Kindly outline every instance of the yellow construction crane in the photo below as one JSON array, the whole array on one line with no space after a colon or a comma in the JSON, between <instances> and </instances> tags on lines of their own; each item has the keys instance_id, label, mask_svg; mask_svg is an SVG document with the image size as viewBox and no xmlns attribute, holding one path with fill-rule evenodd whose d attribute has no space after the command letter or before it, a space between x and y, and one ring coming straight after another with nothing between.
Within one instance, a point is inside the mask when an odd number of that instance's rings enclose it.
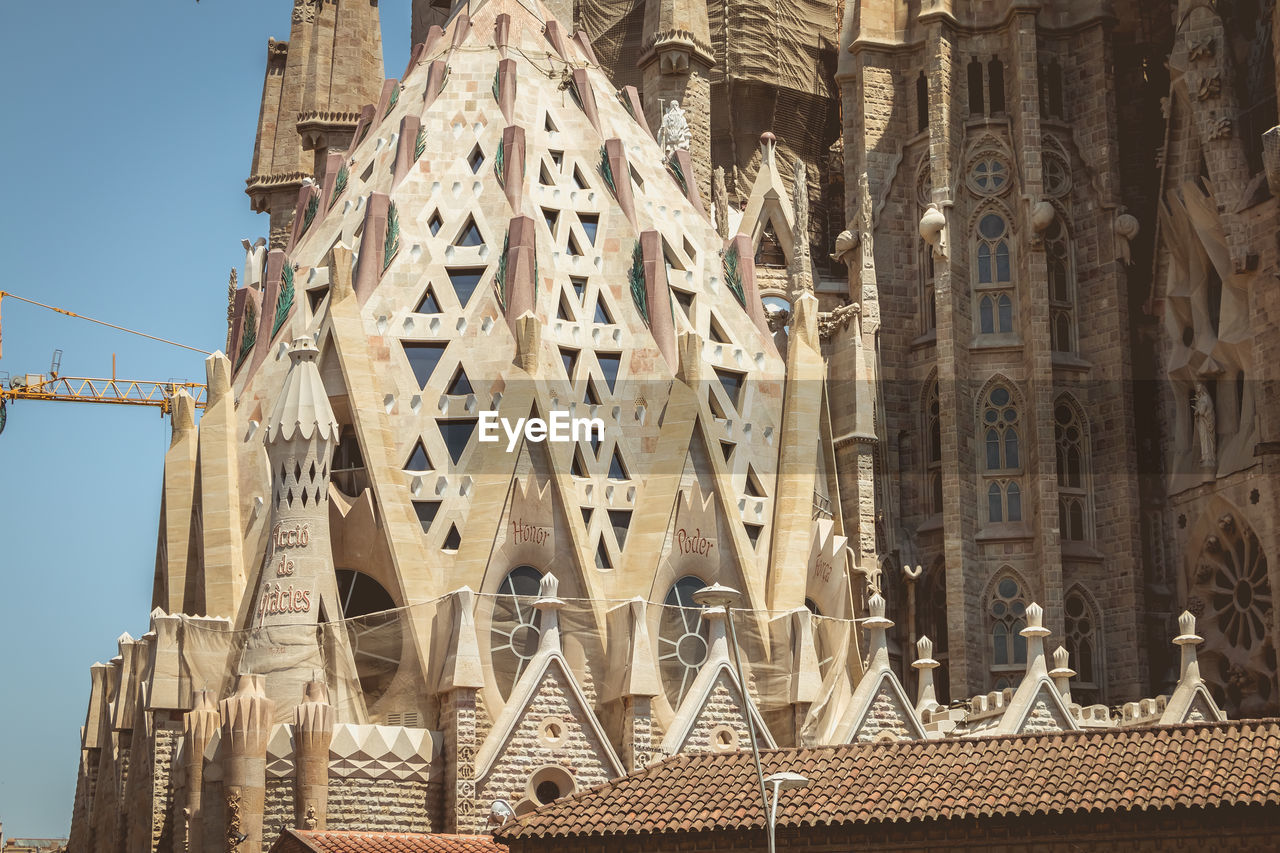
<instances>
[{"instance_id":1,"label":"yellow construction crane","mask_svg":"<svg viewBox=\"0 0 1280 853\"><path fill-rule=\"evenodd\" d=\"M172 399L179 389L193 396L196 408L204 408L207 388L204 384L171 380L163 381L123 380L116 377L114 358L110 378L69 377L60 374L62 350L55 350L48 374L23 374L10 378L6 373L0 373L0 434L4 431L7 420L7 407L10 400L32 400L97 403L149 406L159 409L162 415L171 414ZM132 334L206 354L202 350L80 315L73 312L0 291L0 301L7 297L51 310L64 315L86 320Z\"/></svg>"}]
</instances>

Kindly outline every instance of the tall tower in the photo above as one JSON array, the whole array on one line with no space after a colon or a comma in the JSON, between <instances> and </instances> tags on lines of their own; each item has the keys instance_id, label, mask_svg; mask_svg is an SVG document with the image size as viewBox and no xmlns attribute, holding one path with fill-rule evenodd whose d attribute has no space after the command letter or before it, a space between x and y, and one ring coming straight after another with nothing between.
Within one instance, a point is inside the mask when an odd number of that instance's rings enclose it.
<instances>
[{"instance_id":1,"label":"tall tower","mask_svg":"<svg viewBox=\"0 0 1280 853\"><path fill-rule=\"evenodd\" d=\"M347 149L352 140L364 104L377 101L384 82L379 14L377 0L294 0L289 42L268 39L267 60L258 128L247 191L254 211L270 213L270 248L282 247L290 233L298 193L306 179L320 180L328 153Z\"/></svg>"},{"instance_id":2,"label":"tall tower","mask_svg":"<svg viewBox=\"0 0 1280 853\"><path fill-rule=\"evenodd\" d=\"M701 0L646 0L643 31L643 51L640 58L646 117L650 127L656 129L661 126L664 107L675 100L685 111L692 136L690 147L698 188L704 197L709 197L711 177L711 69L713 62L706 3Z\"/></svg>"},{"instance_id":3,"label":"tall tower","mask_svg":"<svg viewBox=\"0 0 1280 853\"><path fill-rule=\"evenodd\" d=\"M846 4L838 75L844 124L848 221L858 229L879 287L883 459L891 482L883 545L895 589L915 583L916 625L900 611L893 648L903 649L908 631L933 637L950 698L1007 686L1026 666L1026 649L1017 638L1028 603L1042 602L1048 624L1067 625L1070 655L1081 674L1072 694L1087 701L1129 699L1146 684L1145 663L1135 643L1144 597L1128 336L1128 275L1119 235L1131 228L1121 204L1108 3L931 3L919 8L863 0ZM847 420L834 428L837 436L857 431ZM904 607L907 595L890 595L890 607Z\"/></svg>"}]
</instances>

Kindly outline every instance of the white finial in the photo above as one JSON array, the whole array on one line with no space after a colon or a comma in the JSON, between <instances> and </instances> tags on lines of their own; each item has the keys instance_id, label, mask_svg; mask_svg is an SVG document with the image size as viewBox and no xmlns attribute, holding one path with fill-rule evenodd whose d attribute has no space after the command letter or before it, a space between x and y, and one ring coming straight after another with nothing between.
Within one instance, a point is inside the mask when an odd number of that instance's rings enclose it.
<instances>
[{"instance_id":1,"label":"white finial","mask_svg":"<svg viewBox=\"0 0 1280 853\"><path fill-rule=\"evenodd\" d=\"M938 667L940 663L932 657L934 644L927 636L922 636L916 643L919 658L911 665L918 671L918 684L916 709L917 715L940 706L937 700L932 670Z\"/></svg>"},{"instance_id":2,"label":"white finial","mask_svg":"<svg viewBox=\"0 0 1280 853\"><path fill-rule=\"evenodd\" d=\"M1034 671L1044 675L1047 668L1044 658L1044 648L1043 639L1052 633L1043 626L1043 610L1037 603L1033 602L1026 607L1027 626L1020 631L1021 636L1027 638L1028 665L1027 674L1031 675Z\"/></svg>"},{"instance_id":3,"label":"white finial","mask_svg":"<svg viewBox=\"0 0 1280 853\"><path fill-rule=\"evenodd\" d=\"M1049 672L1049 676L1052 678L1064 702L1068 704L1071 702L1070 691L1070 679L1078 673L1069 668L1069 652L1060 644L1053 652L1053 657L1055 668Z\"/></svg>"},{"instance_id":4,"label":"white finial","mask_svg":"<svg viewBox=\"0 0 1280 853\"><path fill-rule=\"evenodd\" d=\"M1172 642L1181 647L1181 662L1180 683L1187 682L1197 682L1201 680L1199 671L1196 647L1203 642L1203 638L1195 633L1196 624L1195 616L1190 612L1185 610L1178 618L1180 633Z\"/></svg>"},{"instance_id":5,"label":"white finial","mask_svg":"<svg viewBox=\"0 0 1280 853\"><path fill-rule=\"evenodd\" d=\"M539 596L532 604L541 614L539 652L548 651L561 651L558 616L558 611L565 607L566 603L558 597L559 580L553 573L549 572L539 581Z\"/></svg>"}]
</instances>

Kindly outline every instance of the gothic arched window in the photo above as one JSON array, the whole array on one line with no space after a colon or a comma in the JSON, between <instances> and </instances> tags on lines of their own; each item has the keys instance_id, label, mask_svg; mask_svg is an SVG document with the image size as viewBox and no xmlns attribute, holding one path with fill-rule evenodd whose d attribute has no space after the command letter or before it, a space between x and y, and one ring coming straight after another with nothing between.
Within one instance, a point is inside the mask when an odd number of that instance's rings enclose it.
<instances>
[{"instance_id":1,"label":"gothic arched window","mask_svg":"<svg viewBox=\"0 0 1280 853\"><path fill-rule=\"evenodd\" d=\"M1070 243L1059 217L1055 217L1045 236L1045 246L1048 265L1050 306L1050 325L1052 351L1068 353L1075 352L1077 348L1075 322L1075 284L1071 261Z\"/></svg>"},{"instance_id":2,"label":"gothic arched window","mask_svg":"<svg viewBox=\"0 0 1280 853\"><path fill-rule=\"evenodd\" d=\"M1014 332L1013 311L1012 264L1010 250L1010 234L1006 217L992 210L983 215L977 223L975 260L976 266L974 278L977 301L979 333L984 335L1007 334Z\"/></svg>"},{"instance_id":3,"label":"gothic arched window","mask_svg":"<svg viewBox=\"0 0 1280 853\"><path fill-rule=\"evenodd\" d=\"M948 665L949 661L948 622L945 562L939 558L927 571L917 586L916 617L916 633L918 637L927 636L934 644L933 657L941 664L935 671L935 689L938 700L946 705L949 695Z\"/></svg>"},{"instance_id":4,"label":"gothic arched window","mask_svg":"<svg viewBox=\"0 0 1280 853\"><path fill-rule=\"evenodd\" d=\"M1025 617L1026 605L1025 594L1019 581L1011 574L1006 573L993 586L988 601L988 613L993 689L1000 690L1010 686L1016 681L1015 674L1026 668L1027 652L1026 638L1019 633L1026 625Z\"/></svg>"},{"instance_id":5,"label":"gothic arched window","mask_svg":"<svg viewBox=\"0 0 1280 853\"><path fill-rule=\"evenodd\" d=\"M1081 590L1072 588L1064 600L1065 624L1065 647L1069 654L1069 665L1078 673L1072 684L1073 700L1079 704L1091 704L1099 700L1100 666L1098 621L1095 609Z\"/></svg>"},{"instance_id":6,"label":"gothic arched window","mask_svg":"<svg viewBox=\"0 0 1280 853\"><path fill-rule=\"evenodd\" d=\"M491 648L495 678L504 696L507 696L537 650L540 636L540 612L532 606L538 596L542 573L532 566L522 565L512 570L500 584L494 606L491 622Z\"/></svg>"},{"instance_id":7,"label":"gothic arched window","mask_svg":"<svg viewBox=\"0 0 1280 853\"><path fill-rule=\"evenodd\" d=\"M1084 541L1090 539L1088 481L1088 456L1087 437L1079 411L1067 398L1059 398L1054 410L1056 465L1059 499L1060 532L1063 539L1069 541Z\"/></svg>"},{"instance_id":8,"label":"gothic arched window","mask_svg":"<svg viewBox=\"0 0 1280 853\"><path fill-rule=\"evenodd\" d=\"M658 645L658 657L660 670L667 697L673 708L678 708L708 654L709 628L703 617L702 609L693 599L693 594L707 585L695 576L686 576L675 582L666 595L659 622Z\"/></svg>"},{"instance_id":9,"label":"gothic arched window","mask_svg":"<svg viewBox=\"0 0 1280 853\"><path fill-rule=\"evenodd\" d=\"M981 432L984 451L984 483L988 509L988 521L993 523L1022 521L1022 498L1019 477L1022 468L1019 429L1019 415L1014 397L1009 387L998 383L987 392L981 410Z\"/></svg>"},{"instance_id":10,"label":"gothic arched window","mask_svg":"<svg viewBox=\"0 0 1280 853\"><path fill-rule=\"evenodd\" d=\"M925 411L924 415L925 471L927 488L926 499L926 512L930 515L942 512L943 496L940 411L938 382L935 378L930 384L925 399Z\"/></svg>"}]
</instances>

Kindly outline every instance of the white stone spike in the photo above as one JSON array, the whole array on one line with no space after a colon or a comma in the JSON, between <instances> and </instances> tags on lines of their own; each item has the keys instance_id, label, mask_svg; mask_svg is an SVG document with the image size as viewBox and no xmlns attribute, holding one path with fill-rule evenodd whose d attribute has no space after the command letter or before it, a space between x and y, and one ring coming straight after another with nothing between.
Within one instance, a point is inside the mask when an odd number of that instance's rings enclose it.
<instances>
[{"instance_id":1,"label":"white stone spike","mask_svg":"<svg viewBox=\"0 0 1280 853\"><path fill-rule=\"evenodd\" d=\"M1195 634L1196 622L1195 616L1191 612L1184 610L1178 619L1180 634L1174 638L1173 643L1181 647L1181 663L1179 683L1195 684L1201 681L1196 647L1203 642L1203 638Z\"/></svg>"},{"instance_id":2,"label":"white stone spike","mask_svg":"<svg viewBox=\"0 0 1280 853\"><path fill-rule=\"evenodd\" d=\"M928 636L922 636L917 642L918 659L911 666L918 671L918 683L917 700L915 708L917 715L940 706L936 698L933 670L941 664L932 657L934 646L933 642Z\"/></svg>"}]
</instances>

